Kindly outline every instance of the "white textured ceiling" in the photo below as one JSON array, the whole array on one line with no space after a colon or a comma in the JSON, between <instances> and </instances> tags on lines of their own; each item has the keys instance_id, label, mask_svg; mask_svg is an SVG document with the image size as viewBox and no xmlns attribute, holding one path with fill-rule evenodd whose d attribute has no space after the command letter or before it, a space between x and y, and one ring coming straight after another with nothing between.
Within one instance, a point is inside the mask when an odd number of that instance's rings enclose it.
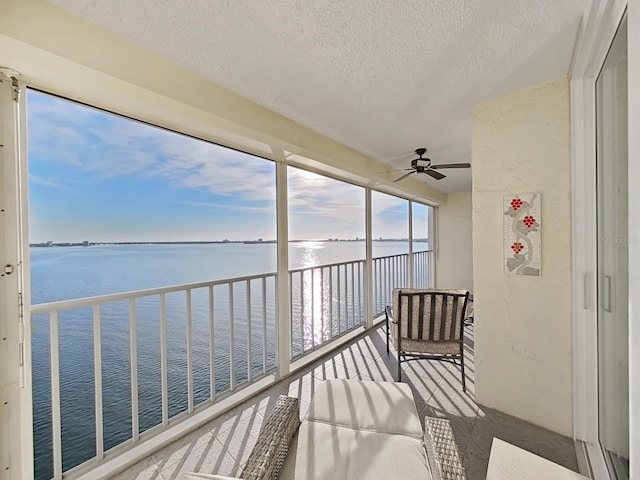
<instances>
[{"instance_id":1,"label":"white textured ceiling","mask_svg":"<svg viewBox=\"0 0 640 480\"><path fill-rule=\"evenodd\" d=\"M362 152L387 163L392 168L407 168L413 150L424 145L434 163L471 162L472 106L481 101L567 74L586 0L184 0L52 0L56 4L271 109ZM425 175L413 176L445 192L469 191L472 177L469 170L447 170L447 179L436 181Z\"/></svg>"}]
</instances>

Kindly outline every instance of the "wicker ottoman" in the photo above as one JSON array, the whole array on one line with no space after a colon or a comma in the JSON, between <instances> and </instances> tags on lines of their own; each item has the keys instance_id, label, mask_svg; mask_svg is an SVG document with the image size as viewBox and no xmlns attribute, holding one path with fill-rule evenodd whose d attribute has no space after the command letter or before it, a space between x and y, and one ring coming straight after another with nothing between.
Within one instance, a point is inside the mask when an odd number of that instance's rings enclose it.
<instances>
[{"instance_id":1,"label":"wicker ottoman","mask_svg":"<svg viewBox=\"0 0 640 480\"><path fill-rule=\"evenodd\" d=\"M244 480L333 480L339 479L360 480L385 480L391 478L426 480L466 480L448 420L427 417L423 433L411 389L404 383L343 380L323 381L315 392L305 419L299 423L298 399L282 396L274 408L240 476ZM190 480L225 480L230 478L212 474L192 473L183 478Z\"/></svg>"}]
</instances>

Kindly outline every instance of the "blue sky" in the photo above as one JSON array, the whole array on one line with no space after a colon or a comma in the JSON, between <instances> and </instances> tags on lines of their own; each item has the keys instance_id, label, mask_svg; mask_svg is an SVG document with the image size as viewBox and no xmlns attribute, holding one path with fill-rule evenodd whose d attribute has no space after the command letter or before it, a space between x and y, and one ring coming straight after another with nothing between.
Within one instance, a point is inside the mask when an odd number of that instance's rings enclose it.
<instances>
[{"instance_id":1,"label":"blue sky","mask_svg":"<svg viewBox=\"0 0 640 480\"><path fill-rule=\"evenodd\" d=\"M275 214L275 164L269 161L44 94L30 89L27 96L28 120L30 239L32 243L48 241L152 241L274 239L276 235ZM290 168L288 173L290 238L301 239L364 237L364 189L295 168ZM374 217L373 223L374 237L407 237L407 202L392 196L376 193L373 197Z\"/></svg>"}]
</instances>

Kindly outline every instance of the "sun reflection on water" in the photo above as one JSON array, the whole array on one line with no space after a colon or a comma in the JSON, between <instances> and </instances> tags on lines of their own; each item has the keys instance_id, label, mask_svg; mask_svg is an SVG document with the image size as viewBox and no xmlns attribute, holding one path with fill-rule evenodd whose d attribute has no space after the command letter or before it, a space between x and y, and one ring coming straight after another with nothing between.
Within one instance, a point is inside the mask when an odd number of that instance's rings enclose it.
<instances>
[{"instance_id":1,"label":"sun reflection on water","mask_svg":"<svg viewBox=\"0 0 640 480\"><path fill-rule=\"evenodd\" d=\"M303 294L303 317L304 321L303 325L305 342L304 349L311 348L322 343L324 331L329 329L323 328L325 315L328 311L329 297L324 295L323 280L323 274L318 270L314 269L303 274L303 286L302 290ZM321 264L318 254L320 250L324 249L323 242L318 242L309 241L301 243L301 248L304 248L300 261L303 268L315 267Z\"/></svg>"},{"instance_id":2,"label":"sun reflection on water","mask_svg":"<svg viewBox=\"0 0 640 480\"><path fill-rule=\"evenodd\" d=\"M323 241L306 241L295 244L295 263L305 270L299 270L292 275L292 318L294 355L309 351L336 336L347 332L362 322L363 293L362 286L364 270L363 260L357 260L321 267L325 263L322 253L325 246Z\"/></svg>"}]
</instances>

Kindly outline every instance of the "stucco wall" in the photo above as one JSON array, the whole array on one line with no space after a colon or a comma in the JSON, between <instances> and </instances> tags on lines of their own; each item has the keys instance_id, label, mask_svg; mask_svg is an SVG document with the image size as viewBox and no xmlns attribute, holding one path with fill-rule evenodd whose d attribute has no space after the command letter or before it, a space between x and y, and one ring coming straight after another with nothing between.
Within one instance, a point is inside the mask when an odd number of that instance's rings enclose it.
<instances>
[{"instance_id":1,"label":"stucco wall","mask_svg":"<svg viewBox=\"0 0 640 480\"><path fill-rule=\"evenodd\" d=\"M438 254L436 260L436 288L463 288L473 292L473 255L472 232L472 192L467 192L448 195L447 203L438 207Z\"/></svg>"},{"instance_id":2,"label":"stucco wall","mask_svg":"<svg viewBox=\"0 0 640 480\"><path fill-rule=\"evenodd\" d=\"M481 403L568 436L572 435L572 356L570 158L569 83L563 78L485 102L474 107L473 159L473 205L475 316L475 376L477 401ZM539 192L541 196L542 275L538 277L512 275L503 272L503 213L502 208L503 194Z\"/></svg>"}]
</instances>

